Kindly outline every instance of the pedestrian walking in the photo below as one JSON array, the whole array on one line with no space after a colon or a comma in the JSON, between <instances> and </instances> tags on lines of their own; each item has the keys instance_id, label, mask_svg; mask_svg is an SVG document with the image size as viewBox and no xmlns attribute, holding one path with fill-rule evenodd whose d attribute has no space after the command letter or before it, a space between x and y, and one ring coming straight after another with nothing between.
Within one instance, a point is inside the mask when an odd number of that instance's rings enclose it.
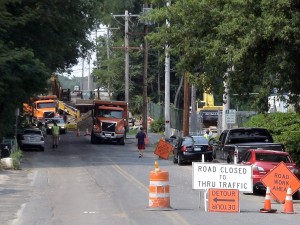
<instances>
[{"instance_id":1,"label":"pedestrian walking","mask_svg":"<svg viewBox=\"0 0 300 225\"><path fill-rule=\"evenodd\" d=\"M139 158L143 157L143 152L145 149L145 142L146 134L144 133L144 129L145 128L141 127L139 132L136 135L137 142L137 146L139 151Z\"/></svg>"},{"instance_id":2,"label":"pedestrian walking","mask_svg":"<svg viewBox=\"0 0 300 225\"><path fill-rule=\"evenodd\" d=\"M54 120L52 130L53 144L53 148L57 148L58 147L59 135L59 131L60 133L59 128L59 127L55 121Z\"/></svg>"}]
</instances>

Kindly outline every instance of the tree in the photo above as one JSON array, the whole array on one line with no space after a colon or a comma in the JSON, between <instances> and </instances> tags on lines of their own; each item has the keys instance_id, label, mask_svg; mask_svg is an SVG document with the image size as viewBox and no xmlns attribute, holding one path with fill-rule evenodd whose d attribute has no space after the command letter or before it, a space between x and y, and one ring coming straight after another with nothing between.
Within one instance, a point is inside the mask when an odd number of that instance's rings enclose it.
<instances>
[{"instance_id":1,"label":"tree","mask_svg":"<svg viewBox=\"0 0 300 225\"><path fill-rule=\"evenodd\" d=\"M265 112L268 106L267 97L275 87L279 93L290 92L290 103L295 104L298 112L300 95L299 84L300 80L298 74L300 64L299 59L299 13L300 3L292 0L274 1L246 1L240 0L234 1L206 0L177 0L169 7L156 8L149 18L161 24L167 19L171 23L170 27L164 25L157 27L156 32L149 35L149 41L158 48L168 42L171 47L170 55L181 57L177 65L178 69L192 71L196 68L200 68L195 75L196 77L203 76L201 86L207 90L220 93L223 78L226 71L234 65L234 69L228 77L231 90L243 97L252 92L259 92L256 106L259 111ZM162 1L151 1L161 6Z\"/></svg>"},{"instance_id":2,"label":"tree","mask_svg":"<svg viewBox=\"0 0 300 225\"><path fill-rule=\"evenodd\" d=\"M88 34L96 22L96 16L100 7L96 7L102 2L95 0L71 0L63 1L55 0L51 1L13 0L5 0L0 2L0 108L0 136L4 135L13 128L10 124L14 124L15 116L14 112L17 107L21 108L23 102L36 95L45 92L47 85L47 81L52 73L58 71L65 71L77 62L78 57L87 54L92 45L88 39Z\"/></svg>"}]
</instances>

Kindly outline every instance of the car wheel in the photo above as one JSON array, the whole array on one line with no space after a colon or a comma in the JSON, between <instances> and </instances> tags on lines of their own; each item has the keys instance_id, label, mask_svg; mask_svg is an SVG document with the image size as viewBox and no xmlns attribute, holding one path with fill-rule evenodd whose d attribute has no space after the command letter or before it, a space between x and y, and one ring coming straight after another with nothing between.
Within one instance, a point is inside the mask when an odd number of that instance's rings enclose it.
<instances>
[{"instance_id":1,"label":"car wheel","mask_svg":"<svg viewBox=\"0 0 300 225\"><path fill-rule=\"evenodd\" d=\"M183 165L183 158L181 154L179 154L177 155L178 165Z\"/></svg>"},{"instance_id":2,"label":"car wheel","mask_svg":"<svg viewBox=\"0 0 300 225\"><path fill-rule=\"evenodd\" d=\"M300 190L299 190L293 194L293 199L296 200L300 200Z\"/></svg>"},{"instance_id":3,"label":"car wheel","mask_svg":"<svg viewBox=\"0 0 300 225\"><path fill-rule=\"evenodd\" d=\"M95 136L93 132L91 134L91 144L96 144L97 141Z\"/></svg>"},{"instance_id":4,"label":"car wheel","mask_svg":"<svg viewBox=\"0 0 300 225\"><path fill-rule=\"evenodd\" d=\"M229 154L227 157L227 162L228 164L232 163L232 160Z\"/></svg>"},{"instance_id":5,"label":"car wheel","mask_svg":"<svg viewBox=\"0 0 300 225\"><path fill-rule=\"evenodd\" d=\"M178 160L175 156L174 154L173 158L173 162L174 164L178 163Z\"/></svg>"}]
</instances>

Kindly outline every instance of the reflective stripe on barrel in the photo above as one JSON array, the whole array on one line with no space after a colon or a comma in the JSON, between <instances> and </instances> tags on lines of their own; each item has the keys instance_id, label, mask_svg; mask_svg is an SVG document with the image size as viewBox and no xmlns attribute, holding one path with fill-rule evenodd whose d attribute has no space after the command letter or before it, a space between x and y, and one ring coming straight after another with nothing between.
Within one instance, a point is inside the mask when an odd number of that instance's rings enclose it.
<instances>
[{"instance_id":1,"label":"reflective stripe on barrel","mask_svg":"<svg viewBox=\"0 0 300 225\"><path fill-rule=\"evenodd\" d=\"M149 207L152 208L166 208L170 207L170 198L169 177L169 173L166 171L151 171L150 174L149 196Z\"/></svg>"}]
</instances>

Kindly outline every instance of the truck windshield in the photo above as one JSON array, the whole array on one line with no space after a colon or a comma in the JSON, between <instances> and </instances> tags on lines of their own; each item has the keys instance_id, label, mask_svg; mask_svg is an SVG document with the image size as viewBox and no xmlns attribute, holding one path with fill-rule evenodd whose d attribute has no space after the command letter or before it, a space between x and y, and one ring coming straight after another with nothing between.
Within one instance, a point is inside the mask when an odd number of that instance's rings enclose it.
<instances>
[{"instance_id":1,"label":"truck windshield","mask_svg":"<svg viewBox=\"0 0 300 225\"><path fill-rule=\"evenodd\" d=\"M37 103L37 107L38 109L45 108L55 108L56 107L54 102L48 102L44 103Z\"/></svg>"},{"instance_id":2,"label":"truck windshield","mask_svg":"<svg viewBox=\"0 0 300 225\"><path fill-rule=\"evenodd\" d=\"M122 116L122 111L106 110L99 110L97 116L99 116L109 118L116 118L120 119L124 118Z\"/></svg>"}]
</instances>

